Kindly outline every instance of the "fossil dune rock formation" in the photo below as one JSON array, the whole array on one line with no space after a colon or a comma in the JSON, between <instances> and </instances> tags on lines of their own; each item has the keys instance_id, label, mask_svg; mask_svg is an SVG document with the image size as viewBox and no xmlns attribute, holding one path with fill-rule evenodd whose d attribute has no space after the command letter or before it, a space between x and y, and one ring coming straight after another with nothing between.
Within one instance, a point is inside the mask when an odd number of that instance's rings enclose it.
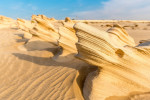
<instances>
[{"instance_id":1,"label":"fossil dune rock formation","mask_svg":"<svg viewBox=\"0 0 150 100\"><path fill-rule=\"evenodd\" d=\"M67 60L65 61L72 60L74 59L74 55L78 52L77 51L75 43L77 42L77 38L75 34L75 31L73 27L75 23L73 21L69 20L70 21L66 20L65 22L62 22L63 26L60 26L58 30L59 30L60 37L58 41L58 46L60 46L62 51L60 52L62 53L58 52L58 56L57 54L54 58L58 60L56 61L62 62L63 57L65 59ZM63 61L64 63L64 60Z\"/></svg>"},{"instance_id":2,"label":"fossil dune rock formation","mask_svg":"<svg viewBox=\"0 0 150 100\"><path fill-rule=\"evenodd\" d=\"M134 44L133 40L130 36L120 28L118 29L117 30L122 30L117 32L116 31L115 27L112 28L111 31L106 32L85 24L83 23L78 23L73 27L76 29L77 33L76 33L79 40L78 41L77 45L78 53L77 58L78 58L86 62L99 67L99 70L93 72L88 75L85 81L83 90L83 94L86 100L130 100L133 96L133 100L139 100L135 98L138 97L138 94L148 92L150 91L150 75L149 70L150 72L150 66L149 61L150 53L149 49L140 47L135 47ZM114 41L113 42L112 38L116 38L116 35L120 42ZM110 36L110 32L114 34L116 34Z\"/></svg>"},{"instance_id":3,"label":"fossil dune rock formation","mask_svg":"<svg viewBox=\"0 0 150 100\"><path fill-rule=\"evenodd\" d=\"M0 15L0 26L1 30L3 28L8 28L8 27L12 28L16 28L17 26L18 25L14 24L16 21L14 19L3 16Z\"/></svg>"},{"instance_id":4,"label":"fossil dune rock formation","mask_svg":"<svg viewBox=\"0 0 150 100\"><path fill-rule=\"evenodd\" d=\"M44 15L32 15L32 20L38 17L39 18L49 21L55 21L57 20L53 18L49 18Z\"/></svg>"},{"instance_id":5,"label":"fossil dune rock formation","mask_svg":"<svg viewBox=\"0 0 150 100\"><path fill-rule=\"evenodd\" d=\"M77 42L77 38L75 34L75 31L73 27L75 23L67 17L65 20L65 21L60 22L60 25L57 26L57 29L55 23L59 23L58 21L45 17L47 16L41 15L37 15L39 16L33 15L31 21L29 21L18 19L18 24L19 28L26 32L25 33L24 36L28 38L29 40L25 45L26 48L29 48L35 50L36 48L38 49L42 48L43 49L52 47L51 48L55 47L53 46L58 46L58 48L56 50L57 53L53 57L56 61L64 62L64 60L62 61L62 57L65 57L66 59L66 61L71 60L74 58L75 53L77 53L76 47L75 44ZM48 47L39 46L39 41L42 41L42 44L47 44L49 43ZM31 26L32 24L32 28ZM66 58L67 57L69 58Z\"/></svg>"},{"instance_id":6,"label":"fossil dune rock formation","mask_svg":"<svg viewBox=\"0 0 150 100\"><path fill-rule=\"evenodd\" d=\"M30 30L30 33L34 35L39 37L40 38L44 40L52 43L56 45L57 43L57 41L59 38L58 30L56 29L55 28L51 23L49 23L45 20L39 18L35 18L35 21L38 23L33 27L34 28Z\"/></svg>"},{"instance_id":7,"label":"fossil dune rock formation","mask_svg":"<svg viewBox=\"0 0 150 100\"><path fill-rule=\"evenodd\" d=\"M18 28L24 31L29 32L29 30L33 28L34 27L34 23L31 22L31 21L18 18L17 20Z\"/></svg>"},{"instance_id":8,"label":"fossil dune rock formation","mask_svg":"<svg viewBox=\"0 0 150 100\"><path fill-rule=\"evenodd\" d=\"M149 91L150 87L148 83L150 81L148 77L150 76L148 73L149 68L145 66L150 66L149 63L148 65L149 60L145 61L142 59L148 59L149 52L147 47L139 45L135 47L135 43L132 37L130 37L126 31L119 25L115 25L108 30L104 31L98 29L82 23L75 24L76 22L67 17L64 21L58 21L54 19L50 19L43 15L33 15L31 21L29 21L18 19L20 27L23 31L27 33L27 35L23 35L29 39L29 41L25 43L25 47L29 50L40 50L50 48L54 48L54 55L52 58L54 61L62 63L73 61L78 61L74 56L78 52L77 58L78 58L86 62L95 66L98 66L99 70L93 72L88 75L84 83L83 92L84 98L87 100L110 100L114 99L123 100L130 100L131 98L134 100L141 98L147 94L141 94ZM79 85L80 89L78 89L75 92L79 91L83 85ZM79 61L79 65L83 61ZM76 49L76 42L78 42ZM84 65L88 67L90 65ZM79 93L74 93L77 95ZM81 92L79 97L81 97Z\"/></svg>"},{"instance_id":9,"label":"fossil dune rock formation","mask_svg":"<svg viewBox=\"0 0 150 100\"><path fill-rule=\"evenodd\" d=\"M22 45L21 48L28 48L30 50L34 50L38 49L36 50L41 50L46 48L53 47L57 45L57 42L59 38L58 29L57 29L50 23L50 18L49 20L46 16L42 15L38 15L40 16L33 15L32 18L32 20L30 21L23 20L19 19L17 20L18 22L18 27L24 31L24 38L28 39L28 40L23 47ZM40 45L45 45L43 44L50 44L48 45L42 46ZM48 19L49 21L47 21Z\"/></svg>"},{"instance_id":10,"label":"fossil dune rock formation","mask_svg":"<svg viewBox=\"0 0 150 100\"><path fill-rule=\"evenodd\" d=\"M9 29L1 29L0 32L0 58L1 56L0 65L0 100L23 100L27 99L32 100L84 100L84 99L82 95L82 89L85 77L86 77L93 67L88 67L91 66L77 59L67 62L60 62L62 63L57 62L52 59L53 55L50 51L44 50L27 51L23 51L17 48L20 43L17 42L16 39L18 40L18 36L22 34L20 30L13 29L7 28Z\"/></svg>"},{"instance_id":11,"label":"fossil dune rock formation","mask_svg":"<svg viewBox=\"0 0 150 100\"><path fill-rule=\"evenodd\" d=\"M58 40L59 44L59 46L61 46L66 53L65 52L64 56L67 54L72 53L76 53L77 52L76 49L75 43L77 42L77 38L75 34L75 32L73 32L68 29L64 27L59 27L59 29L60 39Z\"/></svg>"},{"instance_id":12,"label":"fossil dune rock formation","mask_svg":"<svg viewBox=\"0 0 150 100\"><path fill-rule=\"evenodd\" d=\"M91 70L92 67L89 68L90 65L80 60L76 59L75 59L70 62L70 58L64 62L58 62L52 59L53 58L53 54L44 47L42 46L47 46L51 48L50 44L54 44L49 42L50 40L46 41L45 38L39 37L42 36L38 34L43 34L46 36L51 37L50 35L46 33L47 31L52 33L50 28L51 28L51 26L47 26L44 24L43 26L43 20L38 23L37 22L35 18L35 22L33 28L27 26L29 25L23 22L22 25L26 27L21 27L24 29L26 28L29 34L33 36L24 44L27 49L29 50L25 51L18 49L18 46L22 45L23 43L18 42L18 39L20 39L20 35L22 35L22 31L21 30L13 29L8 29L0 30L0 40L1 38L0 47L1 47L0 52L1 59L0 64L0 82L0 92L0 99L3 100L12 100L35 99L44 100L42 99L49 100L84 100L83 96L82 95L82 89L84 81L84 80L87 75ZM57 46L62 43L66 44L70 41L65 41L65 39L69 37L66 33L62 38L59 37L57 41L60 39L59 43L55 43ZM70 34L70 30L66 27L65 27L61 30L63 34L64 33L69 32L68 34L72 36L72 41L74 39L75 33ZM62 48L69 50L71 48L70 47L66 47L62 45L61 44ZM36 31L35 34L30 33L31 29L32 30ZM72 47L76 46L74 42L73 45L69 45ZM41 29L43 33L40 33L39 29ZM72 48L69 52L71 53L73 51ZM41 48L45 48L44 50L40 50ZM63 25L61 21L60 21L61 24L63 28ZM33 29L35 26L37 30ZM54 27L55 28L55 24L52 24ZM58 33L59 36L62 33ZM55 34L52 38L54 38ZM58 31L57 28L56 31ZM23 40L22 37L21 40ZM74 55L71 56L74 57ZM53 43L52 39L51 40Z\"/></svg>"},{"instance_id":13,"label":"fossil dune rock formation","mask_svg":"<svg viewBox=\"0 0 150 100\"><path fill-rule=\"evenodd\" d=\"M135 43L132 37L131 38L128 34L120 25L116 24L114 26L110 28L107 32L110 33L109 36L115 45L116 46L122 46L120 47L127 45L131 46L135 46Z\"/></svg>"},{"instance_id":14,"label":"fossil dune rock formation","mask_svg":"<svg viewBox=\"0 0 150 100\"><path fill-rule=\"evenodd\" d=\"M43 15L33 15L31 21L19 19L12 24L15 25L17 21L19 29L9 27L0 30L0 58L1 56L0 65L0 100L22 100L26 99L33 100L31 99L47 100L149 100L150 96L149 73L150 68L149 59L150 55L149 46L149 40L144 40L147 35L142 38L141 44L138 45L134 43L134 41L122 27L118 25L113 25L114 21L95 21L72 20L68 17L64 20L56 20L52 18L49 18ZM129 27L128 29L133 29L129 26L136 24L126 22ZM104 30L111 28L106 31L101 31L101 25L103 25ZM144 34L135 28L136 32ZM19 43L18 41L28 40L27 41ZM22 37L22 33L24 33L24 38L19 38ZM84 23L75 23L80 21ZM77 56L74 55L78 52ZM126 25L124 21L123 25ZM21 48L20 45L24 45ZM8 25L10 26L11 21ZM93 25L94 27L88 26Z\"/></svg>"},{"instance_id":15,"label":"fossil dune rock formation","mask_svg":"<svg viewBox=\"0 0 150 100\"><path fill-rule=\"evenodd\" d=\"M37 40L43 41L45 44L46 45L50 47L48 48L54 47L49 44L46 44L47 43L49 43L49 42L55 45L59 46L59 48L56 48L55 51L56 52L53 57L52 57L55 62L59 63L59 62L63 64L67 62L67 63L72 62L76 62L78 67L74 67L78 70L83 70L81 71L85 73L77 73L74 80L72 85L74 93L77 99L82 100L83 100L82 91L83 83L85 75L87 75L91 70L88 69L92 69L87 67L92 66L87 64L82 61L79 60L74 57L75 53L77 53L76 47L75 44L77 42L77 38L75 34L75 29L74 31L73 26L75 23L71 21L65 21L60 23L63 23L59 26L58 31L55 27L55 25L50 23L43 19L38 17L34 17L34 21L36 22L36 25L31 29L29 31L33 36L26 45L26 47L34 49L37 48L41 48L40 44L39 46L31 44L33 40L34 39L35 39L37 44L39 44ZM45 35L49 38L48 39L40 37L43 35ZM82 75L80 79L79 75ZM60 36L59 37L59 38L56 37ZM42 47L44 44L44 43L43 43ZM81 68L79 67L80 65L81 67ZM96 68L91 68L94 69ZM36 35L36 39L35 37ZM90 71L87 71L88 70Z\"/></svg>"},{"instance_id":16,"label":"fossil dune rock formation","mask_svg":"<svg viewBox=\"0 0 150 100\"><path fill-rule=\"evenodd\" d=\"M0 15L0 23L4 23L2 24L8 23L14 21L13 19L3 16Z\"/></svg>"},{"instance_id":17,"label":"fossil dune rock formation","mask_svg":"<svg viewBox=\"0 0 150 100\"><path fill-rule=\"evenodd\" d=\"M17 20L18 24L18 27L27 33L31 34L32 37L33 35L42 39L46 41L52 42L52 43L56 44L58 37L59 39L58 31L59 30L55 29L53 25L47 21L48 19L47 17L43 15L39 15L39 16L34 15L33 14L32 19L33 20L29 21L21 19L19 19ZM48 37L47 35L51 35L53 37L52 38L48 38L51 36ZM32 38L31 36L30 39ZM52 35L50 34L54 34Z\"/></svg>"},{"instance_id":18,"label":"fossil dune rock formation","mask_svg":"<svg viewBox=\"0 0 150 100\"><path fill-rule=\"evenodd\" d=\"M28 33L30 32L28 31L34 27L34 23L33 23L30 21L18 18L17 21L18 28L24 31L24 38L29 39L33 38L32 37L32 34Z\"/></svg>"}]
</instances>

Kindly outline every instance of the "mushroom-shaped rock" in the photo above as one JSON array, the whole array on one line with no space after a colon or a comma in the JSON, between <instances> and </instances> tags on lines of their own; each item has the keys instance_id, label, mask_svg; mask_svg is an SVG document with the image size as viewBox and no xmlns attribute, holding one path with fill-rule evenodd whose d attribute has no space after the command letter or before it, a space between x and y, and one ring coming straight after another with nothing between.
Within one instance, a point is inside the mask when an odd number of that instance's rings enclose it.
<instances>
[{"instance_id":1,"label":"mushroom-shaped rock","mask_svg":"<svg viewBox=\"0 0 150 100\"><path fill-rule=\"evenodd\" d=\"M77 58L78 58L84 61L93 65L98 66L99 70L93 72L88 75L85 81L83 90L83 94L86 100L129 100L130 94L135 95L140 93L149 92L150 90L150 62L150 50L146 48L137 47L129 46L128 43L132 39L125 39L127 44L127 45L121 47L122 43L117 43L121 45L116 45L114 41L115 40L112 40L108 32L103 31L83 23L76 23L74 27L76 30L76 34L78 38L78 43L75 45L77 45L78 53ZM119 41L123 40L124 37L120 37L122 36L120 35L123 33L117 32L118 36L122 39ZM127 99L124 99L126 95Z\"/></svg>"}]
</instances>

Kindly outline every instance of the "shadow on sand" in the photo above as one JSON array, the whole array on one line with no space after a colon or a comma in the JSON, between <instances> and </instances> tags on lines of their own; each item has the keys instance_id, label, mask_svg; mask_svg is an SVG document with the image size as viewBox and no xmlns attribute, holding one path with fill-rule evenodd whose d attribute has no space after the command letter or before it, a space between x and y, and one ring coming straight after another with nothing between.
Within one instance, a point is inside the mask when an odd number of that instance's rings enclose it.
<instances>
[{"instance_id":1,"label":"shadow on sand","mask_svg":"<svg viewBox=\"0 0 150 100\"><path fill-rule=\"evenodd\" d=\"M79 74L78 77L73 81L77 81L76 82L79 87L83 97L83 90L84 82L86 78L86 77L89 73L97 70L98 68L95 66L90 65L82 61L75 58L75 54L73 54L73 53L66 56L64 56L59 58L59 57L59 55L61 55L63 50L62 49L61 47L52 45L53 44L43 41L34 41L28 42L28 40L23 38L24 39L17 39L16 42L24 42L24 45L23 45L27 51L47 51L53 54L54 55L56 56L52 57L42 57L32 56L29 54L13 53L13 55L22 60L23 60L37 64L43 66L52 67L50 66L61 67L59 66L64 67L71 68L76 70L76 72L77 70ZM65 59L65 61L59 62L56 61L56 60L58 56L59 59ZM18 35L21 37L23 36L19 34L15 34Z\"/></svg>"},{"instance_id":2,"label":"shadow on sand","mask_svg":"<svg viewBox=\"0 0 150 100\"><path fill-rule=\"evenodd\" d=\"M80 60L76 59L75 58L68 62L56 62L55 59L54 61L52 57L39 57L27 55L27 54L14 53L12 54L22 60L28 61L42 66L44 65L45 66L50 66L48 67L52 66L59 67L59 66L64 67L72 68L78 71L79 73L78 77L73 81L76 81L78 86L79 86L80 90L82 94L83 97L83 88L86 77L89 73L94 71L98 69L96 66L94 66L87 64L84 62ZM75 54L71 54L66 56L65 57L65 58L62 58L65 59L66 58L67 59L69 59L71 55L72 56Z\"/></svg>"}]
</instances>

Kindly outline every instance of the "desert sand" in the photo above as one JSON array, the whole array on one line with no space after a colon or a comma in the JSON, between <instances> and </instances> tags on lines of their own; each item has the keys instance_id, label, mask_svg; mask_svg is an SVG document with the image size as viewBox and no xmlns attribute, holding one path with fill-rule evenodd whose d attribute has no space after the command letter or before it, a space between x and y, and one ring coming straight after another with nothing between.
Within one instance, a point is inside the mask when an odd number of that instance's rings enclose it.
<instances>
[{"instance_id":1,"label":"desert sand","mask_svg":"<svg viewBox=\"0 0 150 100\"><path fill-rule=\"evenodd\" d=\"M0 58L1 56L0 65L0 100L149 100L150 96L149 74L150 68L149 59L150 57L149 52L150 26L150 21L132 21L124 20L126 21L106 20L72 20L68 17L64 20L57 20L53 18L49 18L43 15L33 15L31 20L18 19L16 20L2 16L0 18Z\"/></svg>"}]
</instances>

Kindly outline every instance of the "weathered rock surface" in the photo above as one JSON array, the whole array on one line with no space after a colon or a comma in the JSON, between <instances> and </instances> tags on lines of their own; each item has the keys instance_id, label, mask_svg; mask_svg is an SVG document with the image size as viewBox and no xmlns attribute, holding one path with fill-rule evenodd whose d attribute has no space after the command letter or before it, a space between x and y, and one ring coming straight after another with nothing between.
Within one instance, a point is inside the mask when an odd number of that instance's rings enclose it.
<instances>
[{"instance_id":1,"label":"weathered rock surface","mask_svg":"<svg viewBox=\"0 0 150 100\"><path fill-rule=\"evenodd\" d=\"M16 24L13 23L17 22L13 19L3 16L0 15L0 29L5 28L16 28L17 27Z\"/></svg>"},{"instance_id":2,"label":"weathered rock surface","mask_svg":"<svg viewBox=\"0 0 150 100\"><path fill-rule=\"evenodd\" d=\"M133 95L150 91L150 83L149 85L150 79L150 75L149 70L150 72L150 66L149 61L150 53L149 49L145 48L141 48L141 46L138 47L134 47L134 43L132 38L128 36L125 32L119 32L121 31L116 32L115 27L111 31L111 33L115 33L116 36L117 34L117 39L121 39L117 42L112 40L113 35L109 35L110 30L107 32L98 29L88 25L82 23L78 23L73 27L76 29L77 33L76 33L79 40L78 41L77 45L78 53L77 57L82 60L86 62L94 65L99 67L99 70L96 71L89 74L86 79L85 84L84 82L83 94L86 100L129 100L130 96Z\"/></svg>"}]
</instances>

